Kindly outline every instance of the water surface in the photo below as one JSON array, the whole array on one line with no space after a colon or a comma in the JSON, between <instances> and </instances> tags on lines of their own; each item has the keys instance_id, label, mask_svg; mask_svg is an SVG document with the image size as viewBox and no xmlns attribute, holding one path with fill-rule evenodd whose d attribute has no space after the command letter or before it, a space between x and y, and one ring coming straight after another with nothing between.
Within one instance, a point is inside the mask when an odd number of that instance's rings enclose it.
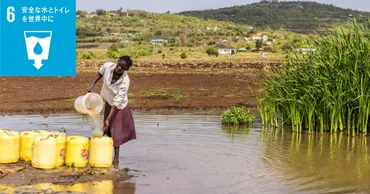
<instances>
[{"instance_id":1,"label":"water surface","mask_svg":"<svg viewBox=\"0 0 370 194\"><path fill-rule=\"evenodd\" d=\"M236 133L220 125L220 116L182 115L145 115L135 114L134 118L137 131L137 139L129 142L121 147L120 156L120 167L131 169L130 173L135 176L130 180L121 182L108 181L97 183L77 185L78 191L92 193L120 193L213 193L321 193L365 193L370 191L370 182L369 151L367 143L370 139L364 136L348 137L344 134L328 135L285 132L271 130L267 132L262 131L259 119L255 127L243 133ZM69 135L79 135L90 136L92 126L91 122L78 115L52 115L47 118L40 116L22 116L0 117L0 127L20 131L24 130L43 129L55 130L64 127ZM71 186L61 189L71 190ZM45 184L44 189L52 186Z\"/></svg>"}]
</instances>

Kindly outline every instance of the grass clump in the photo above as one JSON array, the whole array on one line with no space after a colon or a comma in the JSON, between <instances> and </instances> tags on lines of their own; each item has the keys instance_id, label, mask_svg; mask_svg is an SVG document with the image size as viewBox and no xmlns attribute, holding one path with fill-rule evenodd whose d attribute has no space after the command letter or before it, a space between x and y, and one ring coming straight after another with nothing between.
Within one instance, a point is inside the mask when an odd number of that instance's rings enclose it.
<instances>
[{"instance_id":1,"label":"grass clump","mask_svg":"<svg viewBox=\"0 0 370 194\"><path fill-rule=\"evenodd\" d=\"M247 108L243 107L236 107L234 106L230 108L221 115L222 123L222 124L229 125L242 125L251 126L254 124L255 116L251 114Z\"/></svg>"},{"instance_id":2,"label":"grass clump","mask_svg":"<svg viewBox=\"0 0 370 194\"><path fill-rule=\"evenodd\" d=\"M177 91L175 95L175 98L178 100L184 99L186 97L184 92L180 91Z\"/></svg>"},{"instance_id":3,"label":"grass clump","mask_svg":"<svg viewBox=\"0 0 370 194\"><path fill-rule=\"evenodd\" d=\"M171 95L168 94L166 90L154 90L156 91L146 92L145 91L144 96L151 99L167 99L171 98Z\"/></svg>"},{"instance_id":4,"label":"grass clump","mask_svg":"<svg viewBox=\"0 0 370 194\"><path fill-rule=\"evenodd\" d=\"M278 118L281 119L283 126L286 124L292 127L292 130L299 132L305 129L322 132L327 131L333 132L344 131L353 134L360 132L367 133L369 127L370 105L370 53L369 30L370 24L365 26L357 24L355 19L348 28L342 28L338 30L333 30L326 36L322 36L318 39L309 41L311 48L315 48L316 52L311 52L302 55L295 52L289 53L287 62L283 65L281 70L266 78L261 87L261 95L258 101L258 107L261 113L262 124L265 126L279 126Z\"/></svg>"}]
</instances>

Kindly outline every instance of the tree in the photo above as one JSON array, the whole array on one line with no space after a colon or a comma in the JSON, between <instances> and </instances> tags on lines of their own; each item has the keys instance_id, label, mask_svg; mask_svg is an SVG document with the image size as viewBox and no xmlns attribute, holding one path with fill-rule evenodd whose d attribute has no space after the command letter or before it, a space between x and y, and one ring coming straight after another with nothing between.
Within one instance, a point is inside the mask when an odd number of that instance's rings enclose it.
<instances>
[{"instance_id":1,"label":"tree","mask_svg":"<svg viewBox=\"0 0 370 194\"><path fill-rule=\"evenodd\" d=\"M106 11L105 13L105 17L108 18L112 17L111 16L111 15L110 11Z\"/></svg>"},{"instance_id":2,"label":"tree","mask_svg":"<svg viewBox=\"0 0 370 194\"><path fill-rule=\"evenodd\" d=\"M154 32L154 36L158 38L162 36L162 30L158 30Z\"/></svg>"},{"instance_id":3,"label":"tree","mask_svg":"<svg viewBox=\"0 0 370 194\"><path fill-rule=\"evenodd\" d=\"M258 51L262 46L262 40L257 40L256 43L256 47Z\"/></svg>"},{"instance_id":4,"label":"tree","mask_svg":"<svg viewBox=\"0 0 370 194\"><path fill-rule=\"evenodd\" d=\"M111 28L107 28L106 31L109 35L111 34L112 30Z\"/></svg>"},{"instance_id":5,"label":"tree","mask_svg":"<svg viewBox=\"0 0 370 194\"><path fill-rule=\"evenodd\" d=\"M184 48L185 47L188 45L188 41L186 33L182 33L180 37L181 39L181 44Z\"/></svg>"},{"instance_id":6,"label":"tree","mask_svg":"<svg viewBox=\"0 0 370 194\"><path fill-rule=\"evenodd\" d=\"M106 11L102 9L97 9L96 12L96 14L100 16L105 15Z\"/></svg>"},{"instance_id":7,"label":"tree","mask_svg":"<svg viewBox=\"0 0 370 194\"><path fill-rule=\"evenodd\" d=\"M219 53L217 49L213 47L209 47L206 51L206 53L210 56L216 56L216 58L219 54Z\"/></svg>"}]
</instances>

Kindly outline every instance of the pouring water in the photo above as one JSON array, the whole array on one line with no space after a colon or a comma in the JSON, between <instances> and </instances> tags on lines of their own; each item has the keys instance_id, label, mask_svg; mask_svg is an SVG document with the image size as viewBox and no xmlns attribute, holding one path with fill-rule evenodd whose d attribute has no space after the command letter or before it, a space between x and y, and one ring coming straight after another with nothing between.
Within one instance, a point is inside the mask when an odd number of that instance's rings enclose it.
<instances>
[{"instance_id":1,"label":"pouring water","mask_svg":"<svg viewBox=\"0 0 370 194\"><path fill-rule=\"evenodd\" d=\"M103 136L103 131L100 118L100 112L101 112L103 108L104 102L102 98L99 94L95 93L87 93L86 95L78 97L75 101L74 105L77 112L84 114L87 114L91 116L93 122L92 137L99 137Z\"/></svg>"}]
</instances>

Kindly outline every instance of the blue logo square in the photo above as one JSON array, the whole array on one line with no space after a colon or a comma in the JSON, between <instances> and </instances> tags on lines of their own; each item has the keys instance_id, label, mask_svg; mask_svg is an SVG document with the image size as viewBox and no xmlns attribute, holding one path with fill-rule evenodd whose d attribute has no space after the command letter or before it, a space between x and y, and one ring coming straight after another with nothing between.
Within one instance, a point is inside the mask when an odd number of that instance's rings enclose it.
<instances>
[{"instance_id":1,"label":"blue logo square","mask_svg":"<svg viewBox=\"0 0 370 194\"><path fill-rule=\"evenodd\" d=\"M0 0L0 76L76 76L76 0L8 0Z\"/></svg>"}]
</instances>

